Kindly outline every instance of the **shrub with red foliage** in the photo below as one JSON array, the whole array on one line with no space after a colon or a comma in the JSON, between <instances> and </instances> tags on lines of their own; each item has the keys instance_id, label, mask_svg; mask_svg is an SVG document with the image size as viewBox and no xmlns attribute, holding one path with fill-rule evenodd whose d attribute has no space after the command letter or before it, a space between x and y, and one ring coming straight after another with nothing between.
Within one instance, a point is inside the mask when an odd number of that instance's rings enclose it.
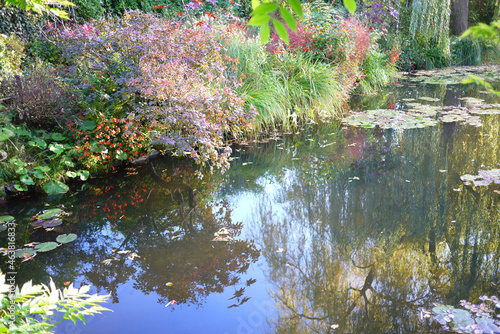
<instances>
[{"instance_id":1,"label":"shrub with red foliage","mask_svg":"<svg viewBox=\"0 0 500 334\"><path fill-rule=\"evenodd\" d=\"M297 23L297 31L294 31L287 26L286 26L289 36L289 44L287 45L282 41L276 33L273 34L270 42L266 46L267 51L274 54L286 50L293 53L307 53L311 51L313 47L313 30L303 26Z\"/></svg>"}]
</instances>

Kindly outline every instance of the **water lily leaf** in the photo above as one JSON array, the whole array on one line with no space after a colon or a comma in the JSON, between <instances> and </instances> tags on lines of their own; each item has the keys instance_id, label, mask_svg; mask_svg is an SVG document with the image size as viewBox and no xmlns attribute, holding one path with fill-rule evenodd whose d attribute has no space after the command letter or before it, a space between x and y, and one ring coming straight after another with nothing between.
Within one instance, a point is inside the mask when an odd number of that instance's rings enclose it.
<instances>
[{"instance_id":1,"label":"water lily leaf","mask_svg":"<svg viewBox=\"0 0 500 334\"><path fill-rule=\"evenodd\" d=\"M58 219L54 219L52 220L46 221L42 223L42 226L46 228L50 228L58 226L62 224L62 221Z\"/></svg>"},{"instance_id":2,"label":"water lily leaf","mask_svg":"<svg viewBox=\"0 0 500 334\"><path fill-rule=\"evenodd\" d=\"M491 321L483 320L485 321L481 321L478 319L480 318L476 319L478 328L481 329L484 334L489 334L500 333L500 329L496 324L495 325L491 319L487 319Z\"/></svg>"},{"instance_id":3,"label":"water lily leaf","mask_svg":"<svg viewBox=\"0 0 500 334\"><path fill-rule=\"evenodd\" d=\"M12 130L5 128L1 128L0 131L0 141L4 141L8 139L13 136L14 136L14 132Z\"/></svg>"},{"instance_id":4,"label":"water lily leaf","mask_svg":"<svg viewBox=\"0 0 500 334\"><path fill-rule=\"evenodd\" d=\"M435 102L440 101L440 99L431 97L419 97L419 100L422 100L431 102Z\"/></svg>"},{"instance_id":5,"label":"water lily leaf","mask_svg":"<svg viewBox=\"0 0 500 334\"><path fill-rule=\"evenodd\" d=\"M53 195L67 192L69 189L69 187L63 183L59 181L50 181L43 186L44 191L49 195Z\"/></svg>"},{"instance_id":6,"label":"water lily leaf","mask_svg":"<svg viewBox=\"0 0 500 334\"><path fill-rule=\"evenodd\" d=\"M454 307L446 305L441 305L443 306L437 306L432 309L433 312L437 314L448 314L448 311L453 310L454 310Z\"/></svg>"},{"instance_id":7,"label":"water lily leaf","mask_svg":"<svg viewBox=\"0 0 500 334\"><path fill-rule=\"evenodd\" d=\"M488 186L491 182L492 181L486 180L474 180L473 182L475 186Z\"/></svg>"},{"instance_id":8,"label":"water lily leaf","mask_svg":"<svg viewBox=\"0 0 500 334\"><path fill-rule=\"evenodd\" d=\"M28 254L27 255L27 256L31 256L35 254L37 252L32 248L22 248L24 249L19 249L15 251L15 257L18 258L24 258L26 255L24 254Z\"/></svg>"},{"instance_id":9,"label":"water lily leaf","mask_svg":"<svg viewBox=\"0 0 500 334\"><path fill-rule=\"evenodd\" d=\"M62 213L63 211L60 209L54 208L56 209L51 209L44 211L44 213L38 216L38 218L43 219L50 219Z\"/></svg>"},{"instance_id":10,"label":"water lily leaf","mask_svg":"<svg viewBox=\"0 0 500 334\"><path fill-rule=\"evenodd\" d=\"M75 234L61 234L63 235L59 235L56 239L56 241L62 244L68 243L74 241L77 237L77 235Z\"/></svg>"},{"instance_id":11,"label":"water lily leaf","mask_svg":"<svg viewBox=\"0 0 500 334\"><path fill-rule=\"evenodd\" d=\"M56 242L45 242L40 244L39 243L36 247L35 245L35 250L39 252L45 252L50 251L58 247L60 245Z\"/></svg>"},{"instance_id":12,"label":"water lily leaf","mask_svg":"<svg viewBox=\"0 0 500 334\"><path fill-rule=\"evenodd\" d=\"M474 181L477 177L478 179L478 176L467 174L460 176L460 179L463 181Z\"/></svg>"},{"instance_id":13,"label":"water lily leaf","mask_svg":"<svg viewBox=\"0 0 500 334\"><path fill-rule=\"evenodd\" d=\"M5 223L10 222L14 220L14 217L9 215L4 215L6 216L0 216L0 221L1 223Z\"/></svg>"}]
</instances>

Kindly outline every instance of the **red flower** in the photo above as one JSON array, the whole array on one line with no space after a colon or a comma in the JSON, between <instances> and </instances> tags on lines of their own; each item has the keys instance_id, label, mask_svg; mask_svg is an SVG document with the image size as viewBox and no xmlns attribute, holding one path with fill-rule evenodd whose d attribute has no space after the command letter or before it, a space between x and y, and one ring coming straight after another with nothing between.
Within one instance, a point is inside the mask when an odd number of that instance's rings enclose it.
<instances>
[{"instance_id":1,"label":"red flower","mask_svg":"<svg viewBox=\"0 0 500 334\"><path fill-rule=\"evenodd\" d=\"M151 8L156 9L162 9L166 7L166 5L164 4L162 5L154 6Z\"/></svg>"},{"instance_id":2,"label":"red flower","mask_svg":"<svg viewBox=\"0 0 500 334\"><path fill-rule=\"evenodd\" d=\"M196 26L201 26L206 24L206 22L204 21L198 21L200 22L196 23Z\"/></svg>"}]
</instances>

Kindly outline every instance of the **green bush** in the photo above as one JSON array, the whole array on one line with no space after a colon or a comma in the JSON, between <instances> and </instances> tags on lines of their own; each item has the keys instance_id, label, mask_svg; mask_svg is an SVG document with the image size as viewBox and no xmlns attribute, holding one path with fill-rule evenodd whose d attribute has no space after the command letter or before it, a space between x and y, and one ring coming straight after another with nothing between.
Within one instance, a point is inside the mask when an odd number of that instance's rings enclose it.
<instances>
[{"instance_id":1,"label":"green bush","mask_svg":"<svg viewBox=\"0 0 500 334\"><path fill-rule=\"evenodd\" d=\"M1 35L0 33L0 80L12 77L21 73L21 65L23 60L25 56L23 43L14 35L9 36Z\"/></svg>"},{"instance_id":2,"label":"green bush","mask_svg":"<svg viewBox=\"0 0 500 334\"><path fill-rule=\"evenodd\" d=\"M88 292L91 286L83 286L78 289L74 288L72 284L62 290L58 290L52 280L48 286L43 284L39 285L33 285L31 281L25 284L20 288L6 282L6 276L0 272L0 299L1 303L0 314L0 333L10 333L14 334L31 333L51 333L55 325L67 320L75 321L80 320L85 324L85 316L99 314L103 311L111 311L99 305L104 303L108 300L108 296L89 295ZM62 319L57 321L55 320L56 316L63 314Z\"/></svg>"}]
</instances>

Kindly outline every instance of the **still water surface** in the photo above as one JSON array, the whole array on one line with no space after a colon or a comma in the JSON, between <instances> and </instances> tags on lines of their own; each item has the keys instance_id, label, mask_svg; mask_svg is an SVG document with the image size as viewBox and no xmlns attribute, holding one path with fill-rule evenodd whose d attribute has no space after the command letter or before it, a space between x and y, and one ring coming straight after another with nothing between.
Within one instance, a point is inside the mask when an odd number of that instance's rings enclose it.
<instances>
[{"instance_id":1,"label":"still water surface","mask_svg":"<svg viewBox=\"0 0 500 334\"><path fill-rule=\"evenodd\" d=\"M308 126L301 134L285 135L236 147L231 169L224 175L208 175L202 180L196 179L188 162L157 159L146 165L110 173L92 180L81 190L76 190L60 198L30 198L3 204L2 211L16 217L20 242L52 241L61 233L77 233L76 240L19 265L18 281L48 282L51 276L60 288L66 281L93 286L92 292L109 293L111 297L107 307L114 311L87 318L87 324L62 323L55 333L426 333L437 330L419 319L419 309L432 307L433 303L458 304L462 298L477 302L479 295L500 295L499 246L500 204L499 185L484 187L465 186L459 176L500 167L500 115L481 116L483 127L450 122L422 129L394 130L349 128L336 124ZM376 96L354 99L354 108L404 108L403 98L438 97L437 105L461 105L461 96L485 96L473 87L420 84L413 87L394 87ZM28 219L48 205L63 208L72 214L52 231L34 230Z\"/></svg>"}]
</instances>

